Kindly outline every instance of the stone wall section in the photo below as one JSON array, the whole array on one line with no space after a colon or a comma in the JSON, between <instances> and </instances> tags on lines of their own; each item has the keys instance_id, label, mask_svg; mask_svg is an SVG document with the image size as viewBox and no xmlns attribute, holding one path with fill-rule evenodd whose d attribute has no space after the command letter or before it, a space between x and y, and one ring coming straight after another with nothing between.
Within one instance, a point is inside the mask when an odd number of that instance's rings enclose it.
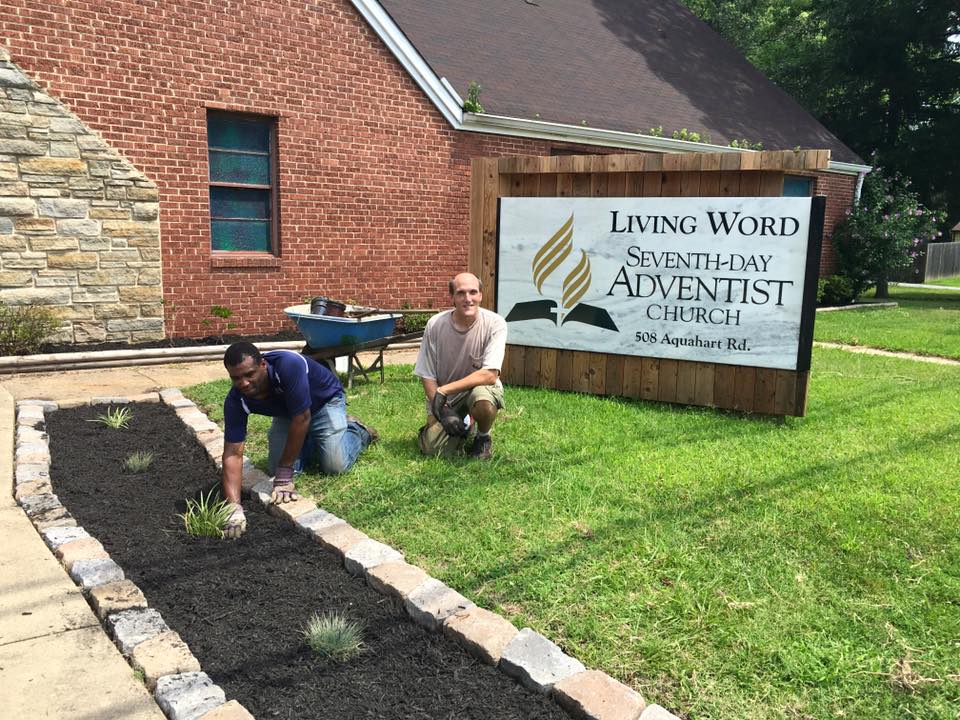
<instances>
[{"instance_id":1,"label":"stone wall section","mask_svg":"<svg viewBox=\"0 0 960 720\"><path fill-rule=\"evenodd\" d=\"M7 51L0 47L0 302L10 305L35 305L52 307L62 323L54 342L81 343L105 341L137 342L164 338L162 299L158 187L13 63Z\"/></svg>"}]
</instances>

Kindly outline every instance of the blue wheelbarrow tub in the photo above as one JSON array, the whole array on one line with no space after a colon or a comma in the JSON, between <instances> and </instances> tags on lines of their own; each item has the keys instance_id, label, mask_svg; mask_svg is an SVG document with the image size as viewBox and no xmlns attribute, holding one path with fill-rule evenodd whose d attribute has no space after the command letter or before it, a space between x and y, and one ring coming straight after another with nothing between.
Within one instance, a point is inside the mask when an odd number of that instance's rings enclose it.
<instances>
[{"instance_id":1,"label":"blue wheelbarrow tub","mask_svg":"<svg viewBox=\"0 0 960 720\"><path fill-rule=\"evenodd\" d=\"M310 314L310 304L303 304L288 307L283 311L296 325L310 347L315 349L357 344L387 337L394 334L396 321L401 315L380 313L358 317L336 317ZM347 306L347 313L363 309L353 306Z\"/></svg>"}]
</instances>

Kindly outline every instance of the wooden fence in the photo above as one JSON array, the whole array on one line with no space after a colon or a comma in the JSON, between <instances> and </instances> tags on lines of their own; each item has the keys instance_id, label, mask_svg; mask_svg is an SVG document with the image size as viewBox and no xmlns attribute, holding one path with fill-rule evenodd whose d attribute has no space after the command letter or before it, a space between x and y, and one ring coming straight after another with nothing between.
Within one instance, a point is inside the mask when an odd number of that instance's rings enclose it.
<instances>
[{"instance_id":1,"label":"wooden fence","mask_svg":"<svg viewBox=\"0 0 960 720\"><path fill-rule=\"evenodd\" d=\"M960 276L960 242L950 242L948 243L933 243L926 246L926 258L924 280L933 280L946 277Z\"/></svg>"},{"instance_id":2,"label":"wooden fence","mask_svg":"<svg viewBox=\"0 0 960 720\"><path fill-rule=\"evenodd\" d=\"M484 307L494 308L498 198L503 197L746 197L782 195L784 176L826 169L831 152L827 150L706 153L481 158L472 161L469 267L484 283ZM508 344L502 378L505 383L719 408L783 416L805 414L809 372L523 346Z\"/></svg>"}]
</instances>

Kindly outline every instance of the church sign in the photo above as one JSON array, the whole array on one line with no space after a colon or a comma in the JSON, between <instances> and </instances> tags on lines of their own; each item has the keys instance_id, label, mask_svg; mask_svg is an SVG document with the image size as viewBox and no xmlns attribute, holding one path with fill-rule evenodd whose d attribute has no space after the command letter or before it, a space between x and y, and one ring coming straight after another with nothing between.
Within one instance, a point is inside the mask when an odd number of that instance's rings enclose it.
<instances>
[{"instance_id":1,"label":"church sign","mask_svg":"<svg viewBox=\"0 0 960 720\"><path fill-rule=\"evenodd\" d=\"M542 197L502 197L499 201L496 280L496 309L508 321L510 342L518 345L801 371L809 369L822 226L811 213L822 212L822 198L750 197Z\"/></svg>"}]
</instances>

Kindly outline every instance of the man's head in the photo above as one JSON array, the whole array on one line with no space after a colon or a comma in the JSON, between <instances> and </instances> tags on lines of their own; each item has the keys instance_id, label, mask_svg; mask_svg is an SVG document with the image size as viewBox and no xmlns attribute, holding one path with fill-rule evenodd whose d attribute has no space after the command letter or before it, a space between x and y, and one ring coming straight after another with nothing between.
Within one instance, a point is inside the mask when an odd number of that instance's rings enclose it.
<instances>
[{"instance_id":1,"label":"man's head","mask_svg":"<svg viewBox=\"0 0 960 720\"><path fill-rule=\"evenodd\" d=\"M248 342L237 342L228 347L224 356L224 363L234 387L243 395L254 397L263 397L269 392L269 380L267 372L267 364L256 347Z\"/></svg>"},{"instance_id":2,"label":"man's head","mask_svg":"<svg viewBox=\"0 0 960 720\"><path fill-rule=\"evenodd\" d=\"M449 283L449 290L452 297L454 309L454 318L459 324L466 325L472 324L478 313L482 297L482 284L478 278L471 273L459 273Z\"/></svg>"}]
</instances>

